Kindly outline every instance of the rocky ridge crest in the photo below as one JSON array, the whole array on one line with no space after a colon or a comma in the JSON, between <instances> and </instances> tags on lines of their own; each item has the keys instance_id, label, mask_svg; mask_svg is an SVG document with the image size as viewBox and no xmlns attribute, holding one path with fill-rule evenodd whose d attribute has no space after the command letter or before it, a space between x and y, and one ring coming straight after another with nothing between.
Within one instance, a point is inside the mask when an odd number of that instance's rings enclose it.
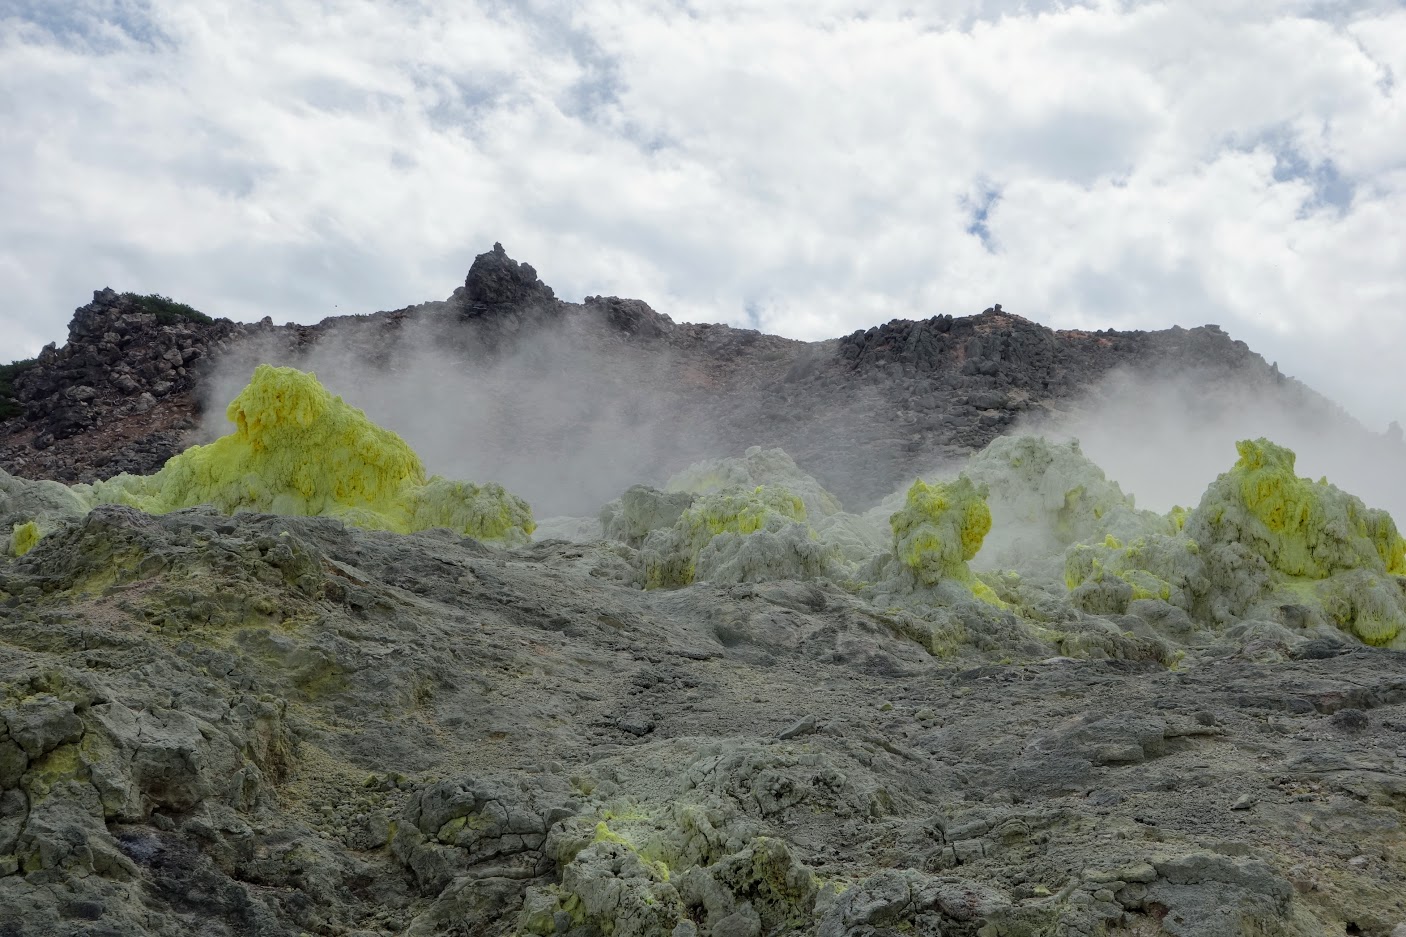
<instances>
[{"instance_id":1,"label":"rocky ridge crest","mask_svg":"<svg viewBox=\"0 0 1406 937\"><path fill-rule=\"evenodd\" d=\"M271 357L295 366L319 349L339 341L362 369L391 368L416 338L459 356L467 369L523 352L542 336L555 336L597 357L596 371L622 396L650 400L671 413L665 449L673 463L637 466L638 478L667 475L694 460L755 445L783 448L844 501L872 502L938 460L964 457L1020 423L1033 423L1071 406L1112 372L1200 375L1207 386L1231 385L1293 401L1308 419L1347 420L1340 411L1213 325L1150 332L1054 331L994 306L976 316L897 320L824 342L802 342L722 325L676 323L639 300L588 295L580 304L560 301L531 265L516 262L497 244L476 258L465 282L447 299L369 315L331 317L313 325L177 321L164 323L107 289L76 311L64 347L49 347L13 384L23 414L0 424L0 467L20 476L86 482L121 472L150 473L192 442L202 408L222 405L205 380L219 361L244 361L248 368ZM554 458L548 447L524 456ZM575 504L577 514L596 508Z\"/></svg>"}]
</instances>

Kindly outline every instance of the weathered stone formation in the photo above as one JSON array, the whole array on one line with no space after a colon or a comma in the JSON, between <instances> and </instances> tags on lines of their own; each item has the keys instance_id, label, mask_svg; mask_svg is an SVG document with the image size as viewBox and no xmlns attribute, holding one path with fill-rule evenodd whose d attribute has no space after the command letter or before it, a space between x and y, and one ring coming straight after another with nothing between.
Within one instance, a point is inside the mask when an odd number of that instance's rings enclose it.
<instances>
[{"instance_id":1,"label":"weathered stone formation","mask_svg":"<svg viewBox=\"0 0 1406 937\"><path fill-rule=\"evenodd\" d=\"M106 289L95 292L92 303L75 311L64 347L45 346L34 365L15 377L14 393L23 415L0 426L0 464L20 474L71 481L152 468L183 448L184 432L194 426L200 370L213 352L246 329L227 320L204 322L180 316L161 317L144 309L137 298Z\"/></svg>"},{"instance_id":2,"label":"weathered stone formation","mask_svg":"<svg viewBox=\"0 0 1406 937\"><path fill-rule=\"evenodd\" d=\"M497 307L509 309L554 304L555 296L553 290L540 280L534 267L529 264L515 261L509 257L501 244L495 242L491 251L477 256L462 287L456 288L449 301L461 306L464 315L485 315Z\"/></svg>"}]
</instances>

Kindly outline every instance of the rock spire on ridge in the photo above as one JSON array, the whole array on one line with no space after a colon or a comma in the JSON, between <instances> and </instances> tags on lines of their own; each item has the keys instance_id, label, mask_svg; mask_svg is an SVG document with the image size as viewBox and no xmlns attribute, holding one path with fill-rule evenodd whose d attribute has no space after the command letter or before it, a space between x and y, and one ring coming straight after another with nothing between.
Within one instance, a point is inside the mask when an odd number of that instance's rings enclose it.
<instances>
[{"instance_id":1,"label":"rock spire on ridge","mask_svg":"<svg viewBox=\"0 0 1406 937\"><path fill-rule=\"evenodd\" d=\"M501 243L495 242L491 251L477 255L467 276L461 296L468 302L490 305L520 305L533 302L551 301L555 299L553 290L539 279L536 270L530 264L517 262L508 256Z\"/></svg>"}]
</instances>

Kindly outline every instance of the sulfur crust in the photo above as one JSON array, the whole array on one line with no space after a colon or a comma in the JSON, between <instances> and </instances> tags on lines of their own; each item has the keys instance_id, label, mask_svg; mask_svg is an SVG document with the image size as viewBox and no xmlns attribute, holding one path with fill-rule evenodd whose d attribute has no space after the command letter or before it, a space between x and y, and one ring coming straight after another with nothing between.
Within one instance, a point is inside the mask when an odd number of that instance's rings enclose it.
<instances>
[{"instance_id":1,"label":"sulfur crust","mask_svg":"<svg viewBox=\"0 0 1406 937\"><path fill-rule=\"evenodd\" d=\"M535 527L528 505L495 484L479 485L426 476L421 460L400 436L371 422L364 413L323 388L314 375L291 368L259 365L247 387L228 406L226 414L235 431L207 445L194 446L171 458L159 472L150 476L125 475L73 489L90 505L119 502L156 515L200 504L212 504L223 512L256 511L287 515L335 517L360 527L406 533L442 526L484 540L524 542Z\"/></svg>"},{"instance_id":2,"label":"sulfur crust","mask_svg":"<svg viewBox=\"0 0 1406 937\"><path fill-rule=\"evenodd\" d=\"M760 487L785 489L800 499L813 522L841 512L841 503L814 478L801 470L787 453L779 449L766 450L754 445L747 449L743 457L710 460L697 463L671 477L665 485L665 491L701 494L748 490Z\"/></svg>"},{"instance_id":3,"label":"sulfur crust","mask_svg":"<svg viewBox=\"0 0 1406 937\"><path fill-rule=\"evenodd\" d=\"M1371 564L1373 552L1388 573L1406 573L1406 545L1387 513L1366 508L1361 501L1322 481L1315 483L1295 475L1295 453L1264 439L1238 441L1237 448L1240 457L1228 476L1238 485L1239 500L1250 517L1240 523L1249 538L1260 542L1263 554L1276 569L1288 575L1322 578L1334 572Z\"/></svg>"},{"instance_id":4,"label":"sulfur crust","mask_svg":"<svg viewBox=\"0 0 1406 937\"><path fill-rule=\"evenodd\" d=\"M759 486L751 490L731 489L699 496L682 513L672 528L654 532L645 541L644 547L647 588L655 588L686 585L694 582L701 553L715 540L728 537L745 538L759 534L776 534L796 524L804 527L807 515L806 508L800 497L781 487Z\"/></svg>"},{"instance_id":5,"label":"sulfur crust","mask_svg":"<svg viewBox=\"0 0 1406 937\"><path fill-rule=\"evenodd\" d=\"M909 489L903 509L890 516L890 523L893 533L894 554L923 586L932 586L944 580L958 581L971 588L976 597L991 604L1001 604L994 591L973 576L967 564L978 552L991 528L991 514L986 502L987 490L962 474L954 481L929 484L918 478Z\"/></svg>"},{"instance_id":6,"label":"sulfur crust","mask_svg":"<svg viewBox=\"0 0 1406 937\"><path fill-rule=\"evenodd\" d=\"M1195 618L1226 624L1274 596L1313 609L1370 645L1395 646L1406 638L1406 544L1391 517L1323 480L1316 482L1295 475L1295 453L1264 438L1237 442L1237 463L1210 485L1194 511L1173 511L1174 536L1150 534L1124 545L1110 538L1103 544L1078 544L1066 551L1065 577L1068 588L1116 593L1119 578L1133 590L1127 600L1160 599L1188 610Z\"/></svg>"},{"instance_id":7,"label":"sulfur crust","mask_svg":"<svg viewBox=\"0 0 1406 937\"><path fill-rule=\"evenodd\" d=\"M37 523L32 520L22 523L13 525L9 545L9 553L16 557L22 557L32 550L42 535Z\"/></svg>"}]
</instances>

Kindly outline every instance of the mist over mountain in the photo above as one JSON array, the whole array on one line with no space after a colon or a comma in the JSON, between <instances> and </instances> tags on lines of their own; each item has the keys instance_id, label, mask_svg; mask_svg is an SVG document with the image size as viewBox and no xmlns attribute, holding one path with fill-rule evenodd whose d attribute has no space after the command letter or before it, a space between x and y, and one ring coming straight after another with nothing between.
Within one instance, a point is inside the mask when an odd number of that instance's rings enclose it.
<instances>
[{"instance_id":1,"label":"mist over mountain","mask_svg":"<svg viewBox=\"0 0 1406 937\"><path fill-rule=\"evenodd\" d=\"M1023 428L1080 437L1122 485L1161 510L1194 497L1221 470L1236 438L1271 435L1301 452L1307 468L1402 514L1406 508L1392 480L1406 465L1406 446L1366 430L1337 407L1213 325L1150 332L1052 331L996 305L976 315L892 321L830 341L801 342L725 326L676 323L641 300L589 296L580 304L559 301L530 265L517 263L495 244L446 300L303 326L203 321L144 312L138 298L103 290L75 313L65 347L44 349L35 366L13 379L20 415L0 425L0 465L17 475L83 482L122 471L151 472L186 445L227 432L223 409L260 361L313 370L328 387L407 439L435 472L463 478L510 478L541 514L590 514L633 482L659 482L697 459L739 453L750 445L783 448L847 505L864 509L914 476L957 461L1004 433Z\"/></svg>"}]
</instances>

